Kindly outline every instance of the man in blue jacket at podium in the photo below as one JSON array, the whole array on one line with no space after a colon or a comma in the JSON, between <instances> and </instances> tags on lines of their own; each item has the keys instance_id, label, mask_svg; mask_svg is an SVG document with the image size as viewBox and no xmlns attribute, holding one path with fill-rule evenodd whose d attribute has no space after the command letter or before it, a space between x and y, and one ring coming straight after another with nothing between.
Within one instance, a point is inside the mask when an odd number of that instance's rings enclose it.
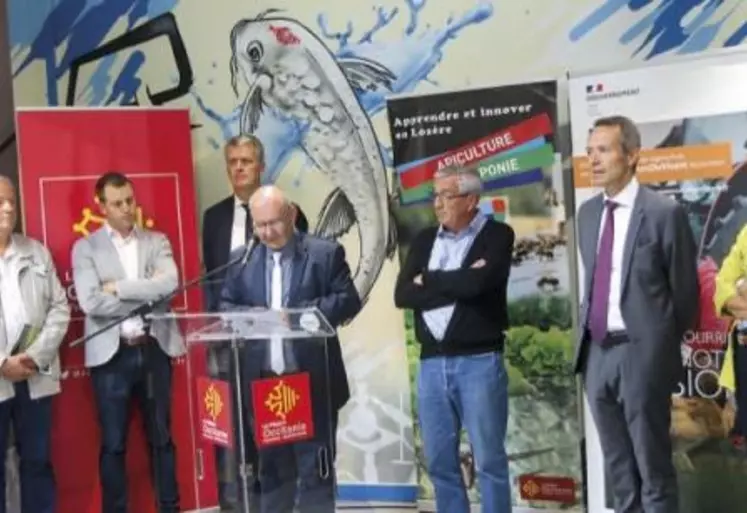
<instances>
[{"instance_id":1,"label":"man in blue jacket at podium","mask_svg":"<svg viewBox=\"0 0 747 513\"><path fill-rule=\"evenodd\" d=\"M205 310L213 312L219 307L220 293L227 266L230 261L230 254L238 248L245 248L252 235L253 227L247 201L259 187L265 166L265 150L263 144L255 135L241 134L228 139L224 147L226 170L232 194L205 210L202 227L202 250L205 272L210 274L210 279L204 283ZM236 489L235 482L239 471L232 451L221 447L215 447L220 509L225 512L241 511L241 503L246 501L251 504L250 513L257 513L259 509L257 505L258 483L250 482L247 490ZM232 381L231 351L228 344L214 344L209 353L211 374L218 379ZM308 221L300 208L296 206L296 229L301 232L308 232ZM256 474L254 442L248 441L247 455L249 467Z\"/></svg>"},{"instance_id":2,"label":"man in blue jacket at podium","mask_svg":"<svg viewBox=\"0 0 747 513\"><path fill-rule=\"evenodd\" d=\"M302 371L310 375L310 391L313 414L314 437L300 442L262 447L261 436L257 443L259 448L260 512L265 513L334 513L335 487L334 467L335 453L335 437L339 411L349 399L350 393L339 341L336 336L327 339L326 347L316 341L300 341L294 345L276 337L266 341L255 341L246 347L243 372L246 383L264 378L286 377L288 382ZM294 229L295 207L277 186L264 186L254 193L249 204L251 217L259 243L243 265L236 265L228 271L221 294L221 309L265 308L275 310L316 307L334 329L356 316L363 305L353 283L343 247L335 242L300 233ZM251 425L261 424L260 414L250 405Z\"/></svg>"}]
</instances>

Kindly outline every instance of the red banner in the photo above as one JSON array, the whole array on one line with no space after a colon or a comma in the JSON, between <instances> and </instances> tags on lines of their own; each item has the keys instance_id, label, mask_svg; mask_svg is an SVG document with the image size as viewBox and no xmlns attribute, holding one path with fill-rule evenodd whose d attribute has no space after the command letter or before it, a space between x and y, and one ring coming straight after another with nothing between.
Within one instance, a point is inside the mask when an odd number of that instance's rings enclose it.
<instances>
[{"instance_id":1,"label":"red banner","mask_svg":"<svg viewBox=\"0 0 747 513\"><path fill-rule=\"evenodd\" d=\"M308 372L289 375L253 381L251 390L255 419L255 440L258 448L287 444L314 438L313 411L310 390L310 378Z\"/></svg>"},{"instance_id":2,"label":"red banner","mask_svg":"<svg viewBox=\"0 0 747 513\"><path fill-rule=\"evenodd\" d=\"M71 269L71 249L76 240L100 227L103 223L94 196L94 182L101 174L112 170L121 171L132 179L139 208L138 219L142 226L151 227L165 233L171 242L182 280L199 274L200 268L189 112L185 109L117 108L110 109L20 109L17 115L20 191L25 232L49 246L73 309L73 320L61 353L63 372L62 392L54 402L53 461L58 489L58 513L100 513L100 490L98 477L99 429L88 373L83 364L83 345L70 349L67 344L82 334L82 316L76 304ZM196 397L189 385L187 359L176 359L173 368L172 397L172 433L177 449L178 475L182 511L217 504L212 446L194 436L197 426L190 423L190 397ZM127 451L127 469L131 511L155 512L147 449L139 408L133 408ZM200 287L194 287L172 303L177 311L199 311L201 307ZM204 454L203 475L198 480L195 448ZM191 352L190 365L204 365L204 355Z\"/></svg>"},{"instance_id":3,"label":"red banner","mask_svg":"<svg viewBox=\"0 0 747 513\"><path fill-rule=\"evenodd\" d=\"M201 436L203 440L227 448L233 448L233 438L231 400L231 392L229 384L224 381L214 380L202 376L197 378L198 410Z\"/></svg>"}]
</instances>

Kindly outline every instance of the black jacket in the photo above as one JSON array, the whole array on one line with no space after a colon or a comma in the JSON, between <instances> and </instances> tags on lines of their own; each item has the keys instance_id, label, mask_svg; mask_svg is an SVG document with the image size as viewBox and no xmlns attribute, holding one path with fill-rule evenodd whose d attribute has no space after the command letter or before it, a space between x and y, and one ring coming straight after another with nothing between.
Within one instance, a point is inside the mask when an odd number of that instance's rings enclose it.
<instances>
[{"instance_id":1,"label":"black jacket","mask_svg":"<svg viewBox=\"0 0 747 513\"><path fill-rule=\"evenodd\" d=\"M515 237L514 230L507 224L489 219L477 235L465 257L461 268L451 271L428 271L428 262L437 234L437 227L430 227L420 232L413 241L397 281L395 291L395 303L398 308L412 309L414 314L415 334L422 347L421 358L443 355L454 355L475 354L503 349L504 331L508 328L507 289ZM444 306L455 303L455 309L443 340L439 342L432 335L422 316L423 311ZM482 259L486 263L483 267L471 268L473 264ZM422 285L415 284L414 280L417 275L422 275Z\"/></svg>"}]
</instances>

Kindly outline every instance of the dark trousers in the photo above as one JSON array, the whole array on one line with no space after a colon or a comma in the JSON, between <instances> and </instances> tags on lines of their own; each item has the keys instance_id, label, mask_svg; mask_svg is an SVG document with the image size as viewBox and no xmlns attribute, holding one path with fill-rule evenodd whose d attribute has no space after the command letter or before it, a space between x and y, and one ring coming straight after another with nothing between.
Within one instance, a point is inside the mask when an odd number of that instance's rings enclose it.
<instances>
[{"instance_id":1,"label":"dark trousers","mask_svg":"<svg viewBox=\"0 0 747 513\"><path fill-rule=\"evenodd\" d=\"M336 445L336 433L338 421L338 412L330 412L328 390L325 386L324 390L312 391L312 403L315 437L311 440L272 447L259 449L260 513L335 513L336 484L335 471ZM275 376L273 372L262 372L263 377ZM253 430L249 428L248 433L253 435Z\"/></svg>"},{"instance_id":2,"label":"dark trousers","mask_svg":"<svg viewBox=\"0 0 747 513\"><path fill-rule=\"evenodd\" d=\"M625 340L620 343L604 347L598 342L587 342L588 352L584 373L585 386L592 415L598 430L604 457L608 487L612 487L615 513L678 513L678 493L675 468L672 459L672 445L670 435L671 413L671 389L658 383L655 377L641 375L636 356L636 345Z\"/></svg>"},{"instance_id":3,"label":"dark trousers","mask_svg":"<svg viewBox=\"0 0 747 513\"><path fill-rule=\"evenodd\" d=\"M736 330L731 334L730 342L734 348L734 367L736 391L735 389L736 415L735 424L733 430L734 435L747 436L747 346L738 343ZM746 333L741 337L747 337Z\"/></svg>"},{"instance_id":4,"label":"dark trousers","mask_svg":"<svg viewBox=\"0 0 747 513\"><path fill-rule=\"evenodd\" d=\"M236 364L230 343L212 345L209 350L209 357L211 364L211 377L228 382L230 386L232 403L234 440L239 440L239 430L238 415L244 418L245 440L244 464L248 474L246 490L244 489L241 473L241 461L238 444L233 450L215 446L216 472L218 483L219 504L222 511L228 511L244 512L243 505L248 501L250 506L249 511L253 513L259 512L259 497L258 458L257 451L249 425L249 417L245 408L241 407L235 390L237 381ZM243 387L243 394L248 393L247 387ZM243 348L239 348L240 355Z\"/></svg>"},{"instance_id":5,"label":"dark trousers","mask_svg":"<svg viewBox=\"0 0 747 513\"><path fill-rule=\"evenodd\" d=\"M171 435L171 380L172 372L170 359L160 348L155 340L136 346L121 345L114 357L105 364L90 369L101 431L100 476L102 491L102 513L128 513L128 507L125 456L128 424L132 399L137 401L143 415L150 452L153 484L157 492L158 513L177 513L179 509L179 498L176 477L176 460L175 449Z\"/></svg>"},{"instance_id":6,"label":"dark trousers","mask_svg":"<svg viewBox=\"0 0 747 513\"><path fill-rule=\"evenodd\" d=\"M52 397L47 397L34 400L30 399L28 386L26 382L15 383L15 397L0 404L0 454L5 458L10 431L12 426L20 462L21 512L26 513L55 513L55 484L51 460L51 437ZM5 463L0 465L0 513L6 513L6 498Z\"/></svg>"}]
</instances>

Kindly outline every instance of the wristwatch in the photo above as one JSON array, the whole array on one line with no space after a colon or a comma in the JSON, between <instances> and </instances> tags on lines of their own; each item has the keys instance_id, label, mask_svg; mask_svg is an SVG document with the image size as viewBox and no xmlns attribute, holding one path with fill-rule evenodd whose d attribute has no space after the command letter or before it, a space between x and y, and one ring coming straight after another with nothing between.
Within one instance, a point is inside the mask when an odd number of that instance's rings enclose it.
<instances>
[{"instance_id":1,"label":"wristwatch","mask_svg":"<svg viewBox=\"0 0 747 513\"><path fill-rule=\"evenodd\" d=\"M741 278L739 278L736 282L736 287L738 290L742 288L742 287L747 281L747 279L743 277Z\"/></svg>"}]
</instances>

